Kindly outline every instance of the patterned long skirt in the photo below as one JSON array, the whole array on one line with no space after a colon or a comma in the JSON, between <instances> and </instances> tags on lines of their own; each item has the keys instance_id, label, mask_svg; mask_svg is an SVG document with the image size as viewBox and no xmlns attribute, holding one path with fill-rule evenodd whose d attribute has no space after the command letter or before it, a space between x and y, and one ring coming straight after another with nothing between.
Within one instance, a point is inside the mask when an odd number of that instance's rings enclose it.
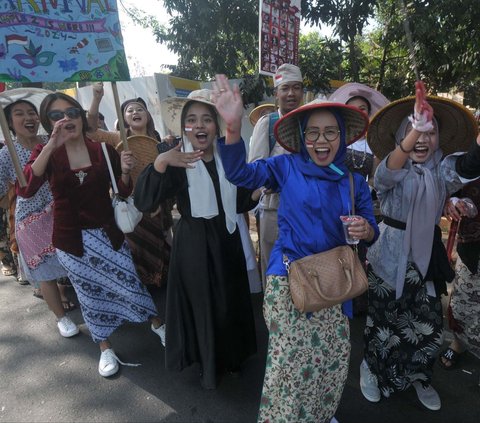
<instances>
[{"instance_id":1,"label":"patterned long skirt","mask_svg":"<svg viewBox=\"0 0 480 423\"><path fill-rule=\"evenodd\" d=\"M170 213L167 209L153 217L144 212L143 218L132 233L126 235L126 239L129 245L137 272L142 282L147 285L152 285L161 286L167 279L171 248L166 240L165 233L171 226L165 226L170 222L164 216L164 214Z\"/></svg>"},{"instance_id":2,"label":"patterned long skirt","mask_svg":"<svg viewBox=\"0 0 480 423\"><path fill-rule=\"evenodd\" d=\"M57 249L58 259L66 270L77 295L81 308L83 317L94 341L98 342L106 340L119 326L126 322L144 322L158 314L152 299L144 284L140 281L134 266L128 245L125 241L117 252L112 248L108 238L102 229L82 230L84 254L81 258Z\"/></svg>"},{"instance_id":3,"label":"patterned long skirt","mask_svg":"<svg viewBox=\"0 0 480 423\"><path fill-rule=\"evenodd\" d=\"M269 330L269 342L266 369L258 419L259 422L285 423L290 422L330 422L339 404L348 373L350 351L349 326L348 319L342 313L340 305L309 314L299 312L294 306L291 297L287 277L277 276L268 276L263 308L265 321Z\"/></svg>"},{"instance_id":4,"label":"patterned long skirt","mask_svg":"<svg viewBox=\"0 0 480 423\"><path fill-rule=\"evenodd\" d=\"M12 269L12 273L14 274L15 266L12 255L10 251L9 245L8 224L8 210L0 207L0 260L2 264Z\"/></svg>"},{"instance_id":5,"label":"patterned long skirt","mask_svg":"<svg viewBox=\"0 0 480 423\"><path fill-rule=\"evenodd\" d=\"M467 350L468 350L480 359L480 265L476 274L472 274L459 258L457 258L456 267L456 276L450 302L449 313L449 323L456 336Z\"/></svg>"},{"instance_id":6,"label":"patterned long skirt","mask_svg":"<svg viewBox=\"0 0 480 423\"><path fill-rule=\"evenodd\" d=\"M53 219L52 203L43 210L39 212L33 212L28 217L16 223L15 234L21 254L21 259L25 265L23 269L29 281L34 283L34 287L39 287L40 282L53 280L66 277L66 272L64 268L58 260L55 248L52 243Z\"/></svg>"},{"instance_id":7,"label":"patterned long skirt","mask_svg":"<svg viewBox=\"0 0 480 423\"><path fill-rule=\"evenodd\" d=\"M368 271L369 288L368 293L368 308L366 324L364 335L365 345L365 358L373 374L377 376L379 388L385 397L389 397L392 392L406 390L415 381L422 381L426 384L430 384L433 365L444 340L441 299L427 295L426 285L422 281L418 272L410 262L407 269L402 297L396 301L396 290L375 274L370 265Z\"/></svg>"}]
</instances>

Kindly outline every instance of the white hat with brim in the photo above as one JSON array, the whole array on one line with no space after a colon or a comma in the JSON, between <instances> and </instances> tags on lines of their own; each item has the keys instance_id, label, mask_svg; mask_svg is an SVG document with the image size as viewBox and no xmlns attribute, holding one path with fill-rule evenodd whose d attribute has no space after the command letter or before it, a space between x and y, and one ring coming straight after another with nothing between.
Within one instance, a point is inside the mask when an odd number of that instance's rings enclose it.
<instances>
[{"instance_id":1,"label":"white hat with brim","mask_svg":"<svg viewBox=\"0 0 480 423\"><path fill-rule=\"evenodd\" d=\"M215 108L215 104L211 100L213 91L209 89L194 90L186 97L171 97L166 99L161 102L161 109L162 117L167 128L173 135L182 136L182 128L181 115L183 108L188 102L193 101L205 104ZM217 112L217 118L220 128L220 134L225 134L226 125Z\"/></svg>"},{"instance_id":2,"label":"white hat with brim","mask_svg":"<svg viewBox=\"0 0 480 423\"><path fill-rule=\"evenodd\" d=\"M434 117L437 121L439 126L439 145L444 155L448 155L456 152L467 151L474 141L479 130L473 115L468 109L459 103L446 98L434 96L427 96L428 103L433 107ZM413 113L415 101L415 97L411 96L390 103L376 113L371 122L367 137L367 141L374 155L380 159L384 158L396 148L396 142L395 135L401 123L405 118Z\"/></svg>"},{"instance_id":3,"label":"white hat with brim","mask_svg":"<svg viewBox=\"0 0 480 423\"><path fill-rule=\"evenodd\" d=\"M3 108L18 101L23 100L28 101L34 105L37 109L39 111L41 103L46 96L53 93L53 91L48 90L40 88L26 87L22 88L18 88L5 91L0 93L0 106Z\"/></svg>"},{"instance_id":4,"label":"white hat with brim","mask_svg":"<svg viewBox=\"0 0 480 423\"><path fill-rule=\"evenodd\" d=\"M380 109L389 103L389 100L382 94L376 90L363 84L357 83L348 83L335 90L329 98L329 101L343 103L347 103L351 99L355 97L363 97L370 103L370 115L372 116Z\"/></svg>"},{"instance_id":5,"label":"white hat with brim","mask_svg":"<svg viewBox=\"0 0 480 423\"><path fill-rule=\"evenodd\" d=\"M346 144L348 145L363 137L367 131L369 119L367 115L357 108L340 103L336 103L320 99L316 99L290 112L277 121L274 127L274 134L277 141L287 150L293 153L300 151L302 142L301 131L301 123L305 114L312 111L324 109L327 110L335 110L342 115L345 124L346 136Z\"/></svg>"},{"instance_id":6,"label":"white hat with brim","mask_svg":"<svg viewBox=\"0 0 480 423\"><path fill-rule=\"evenodd\" d=\"M265 103L267 104L262 104L258 106L251 111L249 115L249 119L252 126L255 126L257 122L261 116L262 112L265 112L266 109L271 109L272 113L276 109L275 104L269 103Z\"/></svg>"}]
</instances>

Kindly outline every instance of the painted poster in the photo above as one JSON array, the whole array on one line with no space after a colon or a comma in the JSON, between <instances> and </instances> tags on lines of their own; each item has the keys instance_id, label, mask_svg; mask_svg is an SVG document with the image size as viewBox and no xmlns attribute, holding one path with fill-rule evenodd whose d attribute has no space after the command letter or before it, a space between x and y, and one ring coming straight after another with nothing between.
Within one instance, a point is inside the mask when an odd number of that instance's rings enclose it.
<instances>
[{"instance_id":1,"label":"painted poster","mask_svg":"<svg viewBox=\"0 0 480 423\"><path fill-rule=\"evenodd\" d=\"M298 53L299 38L301 14L301 0L260 0L259 15L259 49L260 73L268 75L273 75L281 64L286 63L298 65L299 58Z\"/></svg>"},{"instance_id":2,"label":"painted poster","mask_svg":"<svg viewBox=\"0 0 480 423\"><path fill-rule=\"evenodd\" d=\"M25 83L32 82L124 81L130 79L121 32L116 0L0 0L0 81L9 82L13 81Z\"/></svg>"}]
</instances>

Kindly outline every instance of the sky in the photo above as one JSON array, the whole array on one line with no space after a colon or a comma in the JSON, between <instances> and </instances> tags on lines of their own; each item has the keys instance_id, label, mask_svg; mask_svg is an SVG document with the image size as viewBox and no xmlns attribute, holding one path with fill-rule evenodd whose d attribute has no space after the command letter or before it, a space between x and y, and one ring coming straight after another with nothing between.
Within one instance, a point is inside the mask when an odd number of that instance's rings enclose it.
<instances>
[{"instance_id":1,"label":"sky","mask_svg":"<svg viewBox=\"0 0 480 423\"><path fill-rule=\"evenodd\" d=\"M156 42L153 34L150 29L145 29L133 23L132 19L128 16L120 4L117 0L119 12L119 16L122 28L122 33L124 40L124 46L128 62L131 77L142 76L148 76L162 72L161 64L176 64L178 59L176 55L168 50L166 46ZM134 5L139 9L143 10L151 15L156 17L159 22L167 23L169 17L163 8L163 2L155 0L140 0L134 1L126 0L122 0L123 5L128 8L129 6Z\"/></svg>"},{"instance_id":2,"label":"sky","mask_svg":"<svg viewBox=\"0 0 480 423\"><path fill-rule=\"evenodd\" d=\"M132 20L125 12L121 5L119 0L117 0L125 50L128 62L131 77L144 76L148 76L166 71L161 68L161 64L176 64L178 59L177 56L168 50L165 45L157 43L151 30L143 28L134 24ZM169 17L163 7L163 2L155 0L120 0L127 9L133 5L155 17L162 23L167 23ZM308 32L309 28L302 25L301 30L302 33ZM332 32L327 30L328 36Z\"/></svg>"}]
</instances>

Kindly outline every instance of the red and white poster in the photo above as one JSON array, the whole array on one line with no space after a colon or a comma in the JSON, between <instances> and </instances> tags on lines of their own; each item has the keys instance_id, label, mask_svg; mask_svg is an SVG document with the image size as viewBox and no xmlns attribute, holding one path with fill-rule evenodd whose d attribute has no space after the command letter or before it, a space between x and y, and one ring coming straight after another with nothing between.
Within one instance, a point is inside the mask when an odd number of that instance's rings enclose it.
<instances>
[{"instance_id":1,"label":"red and white poster","mask_svg":"<svg viewBox=\"0 0 480 423\"><path fill-rule=\"evenodd\" d=\"M299 58L298 53L299 37L301 14L301 0L260 0L259 15L259 58L260 64L259 68L261 74L272 75L276 72L277 68L284 63L288 63L298 65Z\"/></svg>"}]
</instances>

